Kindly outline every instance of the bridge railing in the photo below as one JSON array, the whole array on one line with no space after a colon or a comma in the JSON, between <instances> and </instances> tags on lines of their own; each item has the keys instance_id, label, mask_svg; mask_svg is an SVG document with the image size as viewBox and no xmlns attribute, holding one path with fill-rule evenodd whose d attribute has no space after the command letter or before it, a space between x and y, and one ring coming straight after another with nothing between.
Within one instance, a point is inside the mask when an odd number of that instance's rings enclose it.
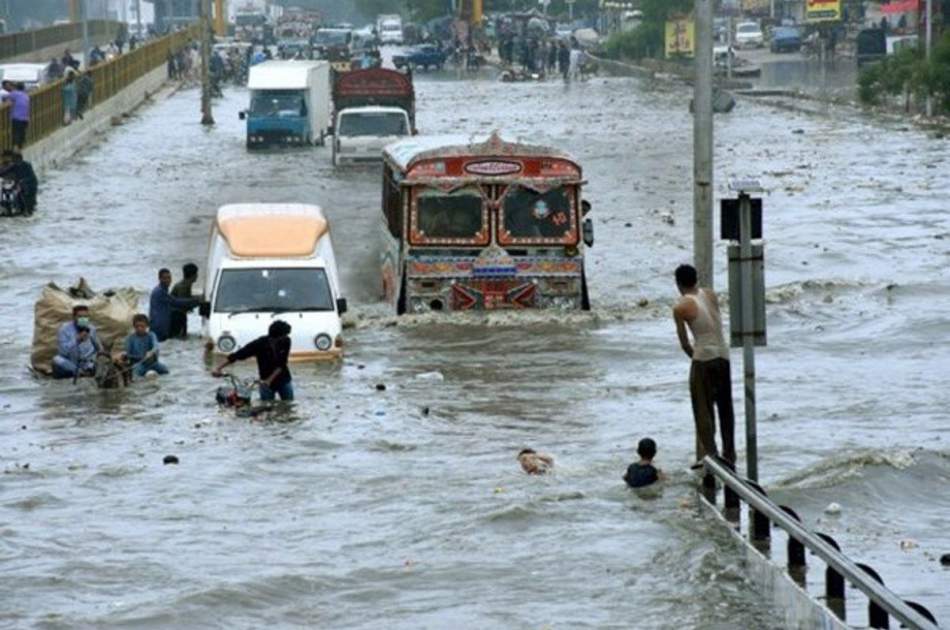
<instances>
[{"instance_id":1,"label":"bridge railing","mask_svg":"<svg viewBox=\"0 0 950 630\"><path fill-rule=\"evenodd\" d=\"M797 514L789 507L777 505L768 498L764 490L756 483L739 477L724 460L707 457L703 461L707 475L704 481L704 494L707 501L716 506L716 478L724 485L724 509L729 520L737 520L740 514L740 501L749 505L752 514L749 531L753 544L769 540L773 524L788 534L787 565L790 577L801 585L806 565L806 548L826 563L825 601L831 611L841 619L845 619L845 579L868 597L868 625L872 628L888 628L891 616L908 628L924 630L939 630L935 618L925 607L915 602L903 600L884 586L883 580L871 567L853 561L842 553L837 542L827 534L806 530Z\"/></svg>"},{"instance_id":2,"label":"bridge railing","mask_svg":"<svg viewBox=\"0 0 950 630\"><path fill-rule=\"evenodd\" d=\"M76 23L61 24L43 28L0 35L0 60L9 59L59 45L64 45L82 39L82 23ZM119 22L104 20L89 20L88 25L89 36L93 39L112 38L117 36L122 26Z\"/></svg>"},{"instance_id":3,"label":"bridge railing","mask_svg":"<svg viewBox=\"0 0 950 630\"><path fill-rule=\"evenodd\" d=\"M87 106L87 111L106 101L150 72L166 64L170 53L176 53L200 34L195 26L146 43L132 51L92 67L88 72L93 81L93 91ZM30 92L30 122L27 132L26 146L32 145L65 126L65 113L63 95L64 80L57 81ZM10 104L0 105L0 149L12 149L12 126L10 116Z\"/></svg>"}]
</instances>

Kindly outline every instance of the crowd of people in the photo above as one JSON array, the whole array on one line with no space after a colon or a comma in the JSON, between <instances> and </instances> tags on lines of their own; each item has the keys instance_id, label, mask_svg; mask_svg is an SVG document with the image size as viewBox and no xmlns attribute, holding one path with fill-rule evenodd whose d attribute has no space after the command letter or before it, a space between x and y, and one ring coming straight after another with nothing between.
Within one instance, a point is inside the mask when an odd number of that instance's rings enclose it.
<instances>
[{"instance_id":1,"label":"crowd of people","mask_svg":"<svg viewBox=\"0 0 950 630\"><path fill-rule=\"evenodd\" d=\"M499 57L503 64L509 67L520 66L523 72L534 75L549 76L559 75L568 80L580 78L584 55L577 40L572 37L568 40L530 35L523 36L512 33L506 33L499 39L498 46Z\"/></svg>"}]
</instances>

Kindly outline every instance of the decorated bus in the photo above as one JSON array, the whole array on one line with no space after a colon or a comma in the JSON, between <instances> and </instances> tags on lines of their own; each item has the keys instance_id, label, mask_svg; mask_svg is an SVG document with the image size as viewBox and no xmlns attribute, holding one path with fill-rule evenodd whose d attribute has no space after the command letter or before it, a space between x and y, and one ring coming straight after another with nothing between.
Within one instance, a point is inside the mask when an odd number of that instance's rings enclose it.
<instances>
[{"instance_id":1,"label":"decorated bus","mask_svg":"<svg viewBox=\"0 0 950 630\"><path fill-rule=\"evenodd\" d=\"M505 141L496 133L480 143L466 137L413 137L388 146L384 152L383 185L384 250L382 260L383 292L399 314L419 312L543 308L590 309L583 252L594 243L592 223L586 216L591 206L582 198L582 169L574 159L557 149Z\"/></svg>"}]
</instances>

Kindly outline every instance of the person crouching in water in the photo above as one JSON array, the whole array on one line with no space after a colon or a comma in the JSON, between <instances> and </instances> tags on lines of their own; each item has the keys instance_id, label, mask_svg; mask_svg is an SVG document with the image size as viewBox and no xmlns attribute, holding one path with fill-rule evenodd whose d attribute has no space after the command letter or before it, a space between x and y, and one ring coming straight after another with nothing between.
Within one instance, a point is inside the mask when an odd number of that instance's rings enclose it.
<instances>
[{"instance_id":1,"label":"person crouching in water","mask_svg":"<svg viewBox=\"0 0 950 630\"><path fill-rule=\"evenodd\" d=\"M95 361L97 353L104 349L99 341L95 327L90 320L88 307L84 305L75 305L72 311L73 319L60 327L57 336L57 353L52 362L52 376L57 379L74 378L78 376L91 376L95 370Z\"/></svg>"},{"instance_id":2,"label":"person crouching in water","mask_svg":"<svg viewBox=\"0 0 950 630\"><path fill-rule=\"evenodd\" d=\"M269 326L268 335L257 338L229 356L224 362L212 371L213 376L220 377L224 368L236 362L253 357L257 360L260 382L260 397L262 401L275 401L275 393L283 401L294 401L294 392L288 364L291 347L290 333L292 329L289 324L281 320L276 320Z\"/></svg>"},{"instance_id":3,"label":"person crouching in water","mask_svg":"<svg viewBox=\"0 0 950 630\"><path fill-rule=\"evenodd\" d=\"M149 318L143 314L136 314L131 321L135 331L126 338L124 356L125 360L131 367L134 376L143 377L153 371L161 376L169 373L168 368L159 361L159 341L156 334L149 330Z\"/></svg>"},{"instance_id":4,"label":"person crouching in water","mask_svg":"<svg viewBox=\"0 0 950 630\"><path fill-rule=\"evenodd\" d=\"M623 478L629 487L634 488L642 488L653 484L666 478L663 472L653 466L653 460L656 454L657 448L655 441L650 438L644 438L639 441L637 448L637 453L640 457L640 461L634 463L629 466Z\"/></svg>"},{"instance_id":5,"label":"person crouching in water","mask_svg":"<svg viewBox=\"0 0 950 630\"><path fill-rule=\"evenodd\" d=\"M532 449L528 448L519 452L517 458L521 466L525 473L533 475L541 475L550 472L554 465L554 461L552 456L544 453L539 453Z\"/></svg>"}]
</instances>

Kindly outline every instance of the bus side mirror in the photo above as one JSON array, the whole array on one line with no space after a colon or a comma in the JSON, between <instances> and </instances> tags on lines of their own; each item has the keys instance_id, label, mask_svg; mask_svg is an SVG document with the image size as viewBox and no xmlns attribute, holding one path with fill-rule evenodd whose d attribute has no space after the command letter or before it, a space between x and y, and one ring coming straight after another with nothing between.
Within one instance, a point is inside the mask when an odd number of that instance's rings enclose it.
<instances>
[{"instance_id":1,"label":"bus side mirror","mask_svg":"<svg viewBox=\"0 0 950 630\"><path fill-rule=\"evenodd\" d=\"M246 118L246 111L243 110L238 112L238 116L240 120L245 120Z\"/></svg>"},{"instance_id":2,"label":"bus side mirror","mask_svg":"<svg viewBox=\"0 0 950 630\"><path fill-rule=\"evenodd\" d=\"M582 200L581 205L582 212L582 216L586 216L590 212L592 208L592 204L586 200Z\"/></svg>"},{"instance_id":3,"label":"bus side mirror","mask_svg":"<svg viewBox=\"0 0 950 630\"><path fill-rule=\"evenodd\" d=\"M338 314L341 315L345 314L348 310L348 304L346 298L338 298L336 302Z\"/></svg>"},{"instance_id":4,"label":"bus side mirror","mask_svg":"<svg viewBox=\"0 0 950 630\"><path fill-rule=\"evenodd\" d=\"M582 230L584 243L589 247L592 247L594 243L594 229L593 224L591 219L585 219L583 223Z\"/></svg>"}]
</instances>

